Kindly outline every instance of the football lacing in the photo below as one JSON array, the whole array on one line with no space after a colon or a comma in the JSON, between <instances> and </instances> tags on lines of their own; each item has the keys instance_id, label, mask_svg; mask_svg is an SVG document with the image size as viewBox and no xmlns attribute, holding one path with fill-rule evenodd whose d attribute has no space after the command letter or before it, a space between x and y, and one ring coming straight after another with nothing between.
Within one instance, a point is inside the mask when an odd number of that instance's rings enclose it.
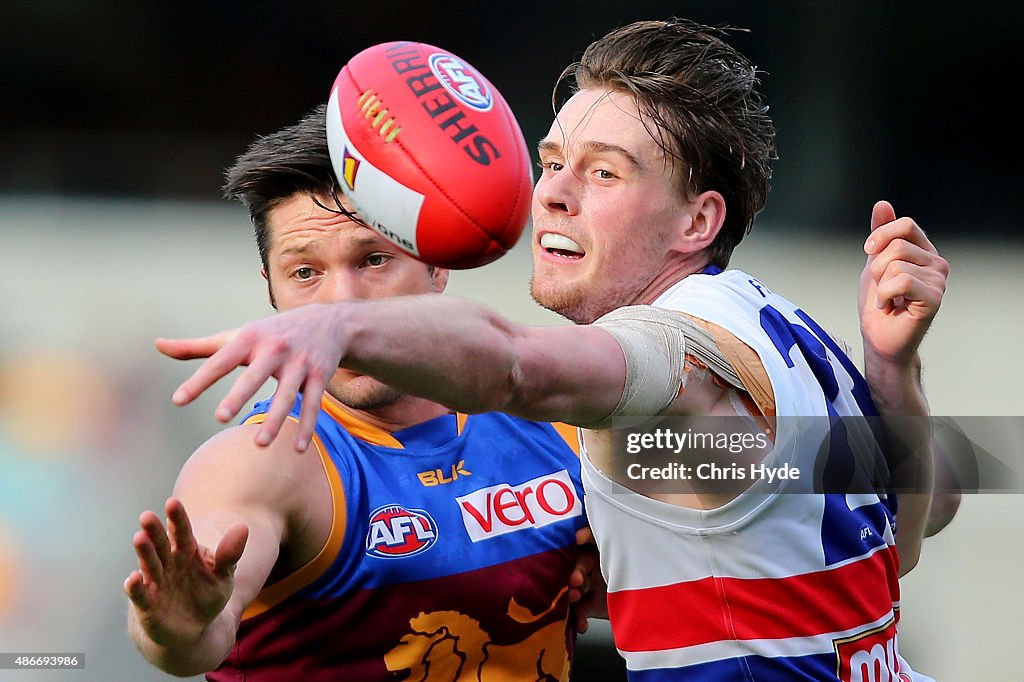
<instances>
[{"instance_id":1,"label":"football lacing","mask_svg":"<svg viewBox=\"0 0 1024 682\"><path fill-rule=\"evenodd\" d=\"M360 96L357 103L367 120L371 120L370 127L378 130L378 134L383 137L385 143L389 143L395 139L401 130L401 126L397 126L395 117L389 115L389 111L383 107L383 103L372 90L366 90Z\"/></svg>"}]
</instances>

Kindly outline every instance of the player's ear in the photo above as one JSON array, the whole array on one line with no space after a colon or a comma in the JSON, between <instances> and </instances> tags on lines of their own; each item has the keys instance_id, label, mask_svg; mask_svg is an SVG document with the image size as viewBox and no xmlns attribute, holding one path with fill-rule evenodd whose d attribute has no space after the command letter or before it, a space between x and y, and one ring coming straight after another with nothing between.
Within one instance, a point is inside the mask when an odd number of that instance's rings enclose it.
<instances>
[{"instance_id":1,"label":"player's ear","mask_svg":"<svg viewBox=\"0 0 1024 682\"><path fill-rule=\"evenodd\" d=\"M675 241L671 248L684 253L694 253L704 250L714 242L724 223L726 212L725 200L719 192L712 190L707 190L686 203L680 217L682 222Z\"/></svg>"},{"instance_id":2,"label":"player's ear","mask_svg":"<svg viewBox=\"0 0 1024 682\"><path fill-rule=\"evenodd\" d=\"M261 267L260 272L261 275L265 280L267 284L268 299L271 306L276 312L277 309L276 302L273 294L272 287L269 276L267 273L265 268Z\"/></svg>"},{"instance_id":3,"label":"player's ear","mask_svg":"<svg viewBox=\"0 0 1024 682\"><path fill-rule=\"evenodd\" d=\"M438 293L443 293L447 285L450 272L449 269L432 266L430 268L430 275L434 291Z\"/></svg>"}]
</instances>

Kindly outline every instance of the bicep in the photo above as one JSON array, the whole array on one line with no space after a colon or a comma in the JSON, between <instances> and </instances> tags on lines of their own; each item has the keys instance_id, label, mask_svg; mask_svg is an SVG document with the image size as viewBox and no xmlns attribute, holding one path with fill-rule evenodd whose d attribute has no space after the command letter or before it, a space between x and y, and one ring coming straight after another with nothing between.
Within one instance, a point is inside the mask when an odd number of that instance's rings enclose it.
<instances>
[{"instance_id":1,"label":"bicep","mask_svg":"<svg viewBox=\"0 0 1024 682\"><path fill-rule=\"evenodd\" d=\"M268 453L256 452L250 427L237 427L221 434L205 444L186 463L174 487L174 494L183 504L189 516L196 542L213 552L228 529L239 521L247 526L248 532L245 548L234 573L234 590L227 609L238 617L262 589L277 562L287 529L286 491L276 491L277 485L259 463Z\"/></svg>"}]
</instances>

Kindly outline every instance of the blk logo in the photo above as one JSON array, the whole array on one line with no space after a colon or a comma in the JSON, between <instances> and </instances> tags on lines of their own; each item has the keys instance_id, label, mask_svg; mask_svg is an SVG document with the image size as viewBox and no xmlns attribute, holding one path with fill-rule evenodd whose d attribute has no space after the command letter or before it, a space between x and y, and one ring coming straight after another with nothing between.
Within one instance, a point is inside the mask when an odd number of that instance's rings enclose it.
<instances>
[{"instance_id":1,"label":"blk logo","mask_svg":"<svg viewBox=\"0 0 1024 682\"><path fill-rule=\"evenodd\" d=\"M473 473L466 469L464 460L460 460L457 464L451 464L447 472L443 469L439 468L417 473L417 477L424 486L429 487L445 484L457 480L460 476L465 477L471 476Z\"/></svg>"}]
</instances>

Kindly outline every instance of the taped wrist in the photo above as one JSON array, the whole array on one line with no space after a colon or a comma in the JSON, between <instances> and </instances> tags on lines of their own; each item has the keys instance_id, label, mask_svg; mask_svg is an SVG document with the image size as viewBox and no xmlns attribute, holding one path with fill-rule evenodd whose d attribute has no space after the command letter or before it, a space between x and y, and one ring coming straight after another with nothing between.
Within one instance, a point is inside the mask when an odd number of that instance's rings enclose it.
<instances>
[{"instance_id":1,"label":"taped wrist","mask_svg":"<svg viewBox=\"0 0 1024 682\"><path fill-rule=\"evenodd\" d=\"M604 419L588 428L609 428L613 417L653 416L660 413L678 394L681 387L682 368L685 356L685 337L674 325L673 314L650 306L630 306L614 310L595 321L593 325L602 328L613 336L619 344L625 357L626 375L624 390L617 407Z\"/></svg>"},{"instance_id":2,"label":"taped wrist","mask_svg":"<svg viewBox=\"0 0 1024 682\"><path fill-rule=\"evenodd\" d=\"M687 316L671 310L642 305L623 307L610 312L592 323L611 334L622 348L626 363L626 379L623 394L616 408L604 420L586 427L593 429L610 428L615 417L646 417L658 415L677 397L683 385L685 357L689 353L703 362L716 374L732 385L741 388L743 384L729 360L723 355L714 338L706 328Z\"/></svg>"}]
</instances>

